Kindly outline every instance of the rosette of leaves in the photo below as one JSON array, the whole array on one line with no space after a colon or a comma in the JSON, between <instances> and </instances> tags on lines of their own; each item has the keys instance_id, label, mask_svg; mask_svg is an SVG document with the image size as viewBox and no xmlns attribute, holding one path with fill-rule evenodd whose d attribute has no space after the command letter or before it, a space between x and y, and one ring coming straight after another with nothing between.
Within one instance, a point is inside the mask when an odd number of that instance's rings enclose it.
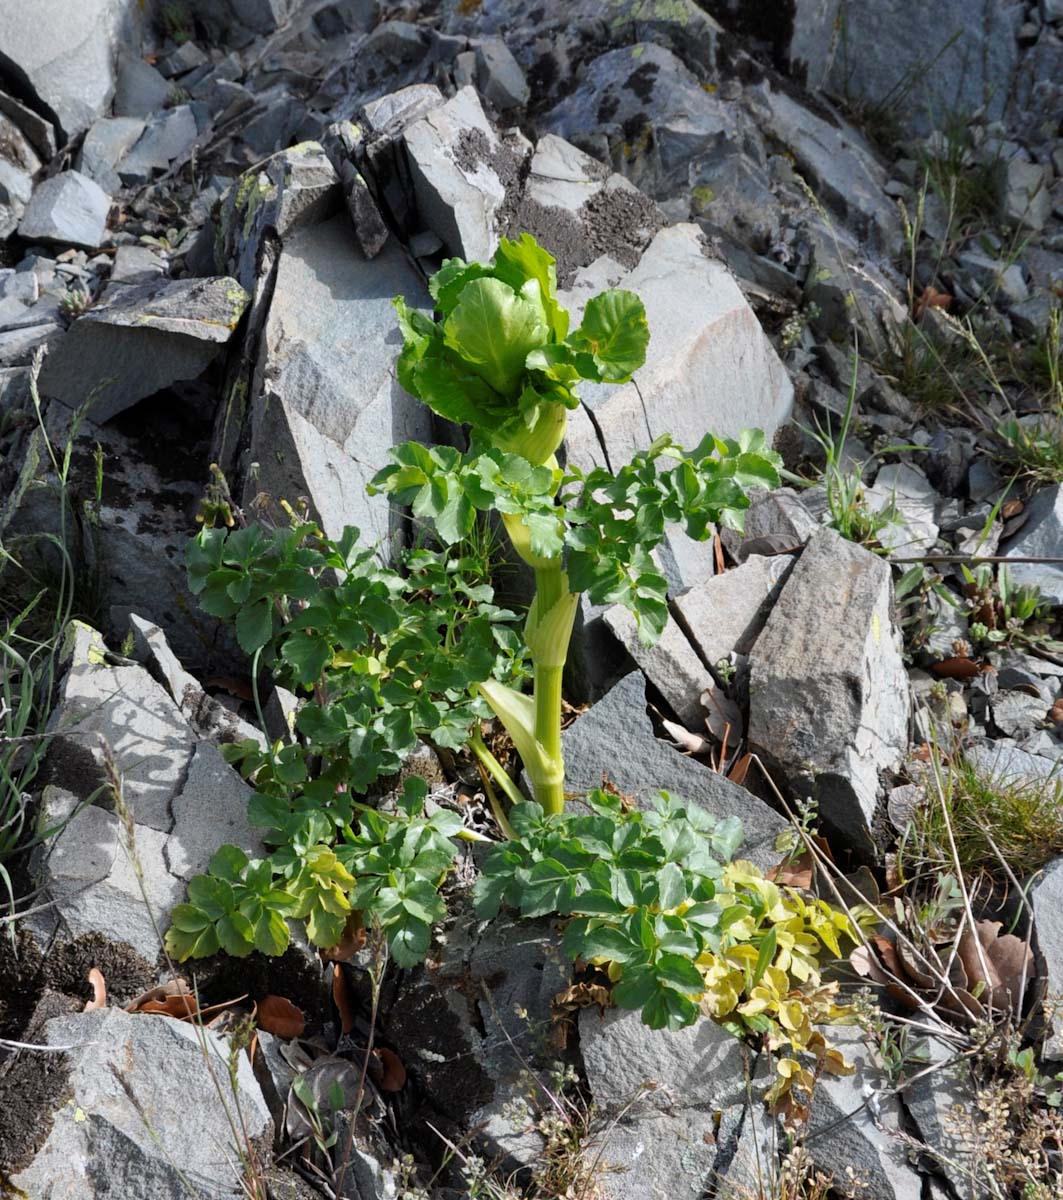
<instances>
[{"instance_id":1,"label":"rosette of leaves","mask_svg":"<svg viewBox=\"0 0 1063 1200\"><path fill-rule=\"evenodd\" d=\"M212 859L207 873L190 880L187 902L175 906L165 941L167 950L177 961L208 956L221 949L240 958L256 950L268 955L282 954L291 940L287 917L304 920L311 943L326 949L339 943L352 913L360 912L365 923L381 931L397 964L407 967L422 961L429 947L431 926L445 915L445 906L437 890L453 862L463 820L455 813L439 807L429 816L425 811L426 785L422 779L408 779L394 813L386 814L358 804L356 816L348 796L326 811L315 808L294 809L276 797L257 797L252 806L252 819L268 827L267 839L278 846L267 858L253 860L235 846L222 846Z\"/></svg>"},{"instance_id":2,"label":"rosette of leaves","mask_svg":"<svg viewBox=\"0 0 1063 1200\"><path fill-rule=\"evenodd\" d=\"M707 437L689 453L665 434L619 472L560 470L556 458L580 382L624 384L644 362L650 334L643 305L634 293L611 289L589 300L577 330L557 298L555 260L526 233L517 241L503 239L489 264L448 259L428 284L438 314L433 318L396 301L404 343L398 366L399 382L440 416L469 428L469 451L407 443L392 450L392 462L375 477L371 486L412 507L415 517L431 523L447 545L469 534L481 512L497 511L517 554L535 571L536 592L524 630L535 673L532 697L492 678L478 688L513 740L544 811L557 814L564 806L564 767L561 749L561 682L580 591L598 603L622 603L633 612L647 644L658 638L667 618L666 582L651 558L668 522L680 522L695 539L709 536L713 521L740 528L749 486L777 486L780 461L759 432L749 431L736 440ZM515 804L523 798L480 739L470 744L487 771Z\"/></svg>"},{"instance_id":3,"label":"rosette of leaves","mask_svg":"<svg viewBox=\"0 0 1063 1200\"><path fill-rule=\"evenodd\" d=\"M824 901L768 881L752 863L731 859L742 839L741 823L734 817L721 820L662 791L648 812L627 808L618 796L595 790L586 796L587 813L546 814L535 802L516 807L511 814L517 838L494 848L485 863L475 891L478 916L491 917L505 904L530 917L554 912L568 918L562 944L571 958L603 965L614 982L611 999L618 1007L638 1010L649 1027L679 1029L706 1014L738 1037L753 1041L776 1054L778 1074L768 1098L776 1110L795 1117L817 1071L843 1073L852 1070L817 1027L851 1017L851 1010L838 1002L837 984L822 982L820 958L840 956L842 939L858 939L849 917Z\"/></svg>"}]
</instances>

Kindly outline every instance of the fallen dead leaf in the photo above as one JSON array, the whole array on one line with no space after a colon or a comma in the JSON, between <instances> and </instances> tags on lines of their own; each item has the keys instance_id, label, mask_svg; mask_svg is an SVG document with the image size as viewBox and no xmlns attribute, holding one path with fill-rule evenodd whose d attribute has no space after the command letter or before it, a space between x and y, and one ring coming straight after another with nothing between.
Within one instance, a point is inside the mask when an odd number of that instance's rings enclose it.
<instances>
[{"instance_id":1,"label":"fallen dead leaf","mask_svg":"<svg viewBox=\"0 0 1063 1200\"><path fill-rule=\"evenodd\" d=\"M353 1001L347 981L341 965L337 962L333 966L332 994L335 1005L340 1015L342 1032L346 1034L351 1033L355 1026L355 1013Z\"/></svg>"},{"instance_id":2,"label":"fallen dead leaf","mask_svg":"<svg viewBox=\"0 0 1063 1200\"><path fill-rule=\"evenodd\" d=\"M338 963L350 961L358 951L364 947L367 936L361 912L353 911L348 918L340 940L335 946L318 951L324 960Z\"/></svg>"},{"instance_id":3,"label":"fallen dead leaf","mask_svg":"<svg viewBox=\"0 0 1063 1200\"><path fill-rule=\"evenodd\" d=\"M370 1060L368 1071L375 1085L382 1091L395 1092L400 1091L405 1084L407 1076L406 1070L399 1056L385 1047L375 1047Z\"/></svg>"},{"instance_id":4,"label":"fallen dead leaf","mask_svg":"<svg viewBox=\"0 0 1063 1200\"><path fill-rule=\"evenodd\" d=\"M935 308L947 311L951 307L954 298L951 294L939 290L932 285L928 284L915 299L913 310L913 318L918 321L928 309Z\"/></svg>"},{"instance_id":5,"label":"fallen dead leaf","mask_svg":"<svg viewBox=\"0 0 1063 1200\"><path fill-rule=\"evenodd\" d=\"M930 671L939 677L955 679L973 678L981 674L981 667L972 659L965 657L953 657L931 665Z\"/></svg>"},{"instance_id":6,"label":"fallen dead leaf","mask_svg":"<svg viewBox=\"0 0 1063 1200\"><path fill-rule=\"evenodd\" d=\"M1055 723L1063 723L1063 696L1060 699L1056 700L1048 714L1048 719Z\"/></svg>"},{"instance_id":7,"label":"fallen dead leaf","mask_svg":"<svg viewBox=\"0 0 1063 1200\"><path fill-rule=\"evenodd\" d=\"M797 888L811 889L814 870L814 860L811 851L807 850L795 858L787 857L767 874L766 878L772 882Z\"/></svg>"},{"instance_id":8,"label":"fallen dead leaf","mask_svg":"<svg viewBox=\"0 0 1063 1200\"><path fill-rule=\"evenodd\" d=\"M92 999L86 1003L83 1011L91 1011L107 1007L107 992L105 979L101 971L94 966L88 973L88 981L93 988L94 995Z\"/></svg>"},{"instance_id":9,"label":"fallen dead leaf","mask_svg":"<svg viewBox=\"0 0 1063 1200\"><path fill-rule=\"evenodd\" d=\"M1005 502L1001 509L1001 515L1004 520L1008 520L1018 515L1024 511L1025 506L1023 500L1014 498Z\"/></svg>"},{"instance_id":10,"label":"fallen dead leaf","mask_svg":"<svg viewBox=\"0 0 1063 1200\"><path fill-rule=\"evenodd\" d=\"M727 778L738 786L744 785L753 757L752 753L747 752L735 761L728 773Z\"/></svg>"},{"instance_id":11,"label":"fallen dead leaf","mask_svg":"<svg viewBox=\"0 0 1063 1200\"><path fill-rule=\"evenodd\" d=\"M257 1007L257 1021L258 1027L279 1037L290 1038L301 1036L305 1028L305 1018L303 1013L290 1001L283 997L271 994L264 997Z\"/></svg>"}]
</instances>

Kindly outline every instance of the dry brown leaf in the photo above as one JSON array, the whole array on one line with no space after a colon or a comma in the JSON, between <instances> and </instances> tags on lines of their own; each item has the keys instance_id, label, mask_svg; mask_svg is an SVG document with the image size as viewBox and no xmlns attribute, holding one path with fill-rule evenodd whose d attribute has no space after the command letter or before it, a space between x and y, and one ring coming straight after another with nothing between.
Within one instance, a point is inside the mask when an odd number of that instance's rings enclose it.
<instances>
[{"instance_id":1,"label":"dry brown leaf","mask_svg":"<svg viewBox=\"0 0 1063 1200\"><path fill-rule=\"evenodd\" d=\"M400 1091L405 1084L407 1076L406 1070L399 1056L385 1047L375 1047L369 1065L369 1073L374 1083L381 1091L394 1092Z\"/></svg>"},{"instance_id":2,"label":"dry brown leaf","mask_svg":"<svg viewBox=\"0 0 1063 1200\"><path fill-rule=\"evenodd\" d=\"M806 850L796 858L792 859L788 857L781 862L767 874L766 878L776 883L796 888L811 889L814 870L814 860L811 850Z\"/></svg>"},{"instance_id":3,"label":"dry brown leaf","mask_svg":"<svg viewBox=\"0 0 1063 1200\"><path fill-rule=\"evenodd\" d=\"M346 1034L351 1033L355 1026L355 1009L349 986L341 965L337 962L333 967L332 993L334 1002L340 1015L342 1032Z\"/></svg>"},{"instance_id":4,"label":"dry brown leaf","mask_svg":"<svg viewBox=\"0 0 1063 1200\"><path fill-rule=\"evenodd\" d=\"M915 299L913 310L913 318L918 321L929 308L936 308L945 311L951 307L954 298L951 294L939 290L929 283Z\"/></svg>"},{"instance_id":5,"label":"dry brown leaf","mask_svg":"<svg viewBox=\"0 0 1063 1200\"><path fill-rule=\"evenodd\" d=\"M706 725L711 735L721 744L725 742L736 747L742 739L744 732L741 711L736 703L732 700L717 685L712 685L701 693L701 704L707 712Z\"/></svg>"},{"instance_id":6,"label":"dry brown leaf","mask_svg":"<svg viewBox=\"0 0 1063 1200\"><path fill-rule=\"evenodd\" d=\"M1027 942L1012 934L1000 934L1002 923L982 920L975 923L977 942L969 927L965 925L957 946L957 954L965 972L968 990L975 993L980 983L985 985L978 997L997 1011L1020 1014L1024 986L1031 976L1033 961L1032 950Z\"/></svg>"},{"instance_id":7,"label":"dry brown leaf","mask_svg":"<svg viewBox=\"0 0 1063 1200\"><path fill-rule=\"evenodd\" d=\"M1048 713L1048 719L1055 723L1063 723L1063 697L1055 701Z\"/></svg>"},{"instance_id":8,"label":"dry brown leaf","mask_svg":"<svg viewBox=\"0 0 1063 1200\"><path fill-rule=\"evenodd\" d=\"M941 678L960 679L975 677L982 673L981 668L978 663L967 657L958 656L930 665L931 672Z\"/></svg>"},{"instance_id":9,"label":"dry brown leaf","mask_svg":"<svg viewBox=\"0 0 1063 1200\"><path fill-rule=\"evenodd\" d=\"M192 990L185 980L176 978L154 988L145 991L128 1003L125 1007L126 1012L134 1013L140 1011L144 1004L153 1001L165 1001L168 997L179 996L193 996Z\"/></svg>"},{"instance_id":10,"label":"dry brown leaf","mask_svg":"<svg viewBox=\"0 0 1063 1200\"><path fill-rule=\"evenodd\" d=\"M88 981L93 989L93 999L86 1003L83 1011L91 1011L107 1007L107 992L105 979L101 971L94 966L88 973Z\"/></svg>"},{"instance_id":11,"label":"dry brown leaf","mask_svg":"<svg viewBox=\"0 0 1063 1200\"><path fill-rule=\"evenodd\" d=\"M723 544L719 533L713 535L713 547L715 567L715 573L718 575L725 573L726 567L724 557Z\"/></svg>"},{"instance_id":12,"label":"dry brown leaf","mask_svg":"<svg viewBox=\"0 0 1063 1200\"><path fill-rule=\"evenodd\" d=\"M257 1023L258 1027L279 1037L290 1038L301 1036L305 1028L305 1018L303 1013L290 1001L283 997L271 994L264 997L257 1007Z\"/></svg>"},{"instance_id":13,"label":"dry brown leaf","mask_svg":"<svg viewBox=\"0 0 1063 1200\"><path fill-rule=\"evenodd\" d=\"M173 995L161 1000L149 1000L141 1004L135 1011L144 1014L159 1014L180 1020L190 1020L199 1015L194 997L187 995Z\"/></svg>"},{"instance_id":14,"label":"dry brown leaf","mask_svg":"<svg viewBox=\"0 0 1063 1200\"><path fill-rule=\"evenodd\" d=\"M737 759L732 766L728 774L727 778L738 786L743 786L749 770L753 757L752 753L747 752Z\"/></svg>"},{"instance_id":15,"label":"dry brown leaf","mask_svg":"<svg viewBox=\"0 0 1063 1200\"><path fill-rule=\"evenodd\" d=\"M361 912L356 910L351 913L347 920L341 939L335 946L318 951L324 960L338 963L350 961L358 951L364 947L367 936Z\"/></svg>"},{"instance_id":16,"label":"dry brown leaf","mask_svg":"<svg viewBox=\"0 0 1063 1200\"><path fill-rule=\"evenodd\" d=\"M1024 511L1025 505L1021 499L1014 498L1005 502L1001 509L1001 516L1004 520L1008 520L1018 515Z\"/></svg>"}]
</instances>

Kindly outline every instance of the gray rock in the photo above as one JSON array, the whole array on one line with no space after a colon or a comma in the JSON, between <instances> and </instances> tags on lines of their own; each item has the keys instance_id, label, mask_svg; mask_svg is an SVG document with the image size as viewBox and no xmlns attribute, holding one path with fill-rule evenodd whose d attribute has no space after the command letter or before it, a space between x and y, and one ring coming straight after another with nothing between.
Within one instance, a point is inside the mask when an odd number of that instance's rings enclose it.
<instances>
[{"instance_id":1,"label":"gray rock","mask_svg":"<svg viewBox=\"0 0 1063 1200\"><path fill-rule=\"evenodd\" d=\"M267 853L259 833L248 824L247 805L253 791L226 762L217 748L207 743L200 743L196 748L183 786L172 802L173 827L163 849L164 863L171 874L186 881L196 874L206 870L211 858L222 843L236 845L251 857L262 857Z\"/></svg>"},{"instance_id":2,"label":"gray rock","mask_svg":"<svg viewBox=\"0 0 1063 1200\"><path fill-rule=\"evenodd\" d=\"M977 1099L965 1056L957 1056L950 1044L931 1037L926 1039L928 1057L927 1066L933 1065L939 1068L932 1073L916 1079L902 1090L902 1102L917 1126L923 1148L940 1173L950 1180L957 1196L966 1197L979 1194L982 1157L975 1141L969 1135L972 1113L976 1111Z\"/></svg>"},{"instance_id":3,"label":"gray rock","mask_svg":"<svg viewBox=\"0 0 1063 1200\"><path fill-rule=\"evenodd\" d=\"M274 502L306 495L329 536L337 536L344 525L357 525L366 541L388 544L392 528L386 496L367 497L366 482L387 463L389 447L406 440L432 441L428 410L402 390L393 373L400 340L390 299L400 293L414 306L431 307L422 282L394 241L370 262L360 254L345 216L290 235L280 257L273 300L261 350L262 391L253 401L249 455L259 466L257 477L244 482L245 502L264 491Z\"/></svg>"},{"instance_id":4,"label":"gray rock","mask_svg":"<svg viewBox=\"0 0 1063 1200\"><path fill-rule=\"evenodd\" d=\"M1031 784L1050 779L1063 780L1060 766L1050 758L1024 750L1009 738L992 740L981 738L966 750L966 758L975 765L986 779L1002 784L1014 783Z\"/></svg>"},{"instance_id":5,"label":"gray rock","mask_svg":"<svg viewBox=\"0 0 1063 1200\"><path fill-rule=\"evenodd\" d=\"M1021 303L1030 296L1024 279L1021 265L1016 262L1009 263L995 259L979 249L969 249L957 255L957 262L964 272L971 291L977 296L988 295L991 300L998 294L1003 305L1007 306Z\"/></svg>"},{"instance_id":6,"label":"gray rock","mask_svg":"<svg viewBox=\"0 0 1063 1200\"><path fill-rule=\"evenodd\" d=\"M113 106L115 117L147 117L166 106L171 98L172 86L155 67L137 55L120 53Z\"/></svg>"},{"instance_id":7,"label":"gray rock","mask_svg":"<svg viewBox=\"0 0 1063 1200\"><path fill-rule=\"evenodd\" d=\"M1063 558L1063 484L1037 490L1027 505L1028 519L1019 531L1001 547L1001 553L1008 557L1036 557ZM1063 605L1063 563L1030 564L1017 562L1008 566L1014 582L1021 585L1037 585L1044 601L1053 605Z\"/></svg>"},{"instance_id":8,"label":"gray rock","mask_svg":"<svg viewBox=\"0 0 1063 1200\"><path fill-rule=\"evenodd\" d=\"M994 724L1008 737L1019 738L1033 731L1046 721L1048 705L1043 697L1031 695L1023 691L1001 690L991 697L990 706Z\"/></svg>"},{"instance_id":9,"label":"gray rock","mask_svg":"<svg viewBox=\"0 0 1063 1200\"><path fill-rule=\"evenodd\" d=\"M1002 0L991 0L973 15L967 0L945 0L932 7L920 7L918 0L884 0L879 4L834 5L841 23L829 78L830 87L839 94L870 105L884 105L916 132L924 134L937 125L943 112L971 112L985 105L990 119L999 118L1006 104L1018 54L1014 35L1020 12Z\"/></svg>"},{"instance_id":10,"label":"gray rock","mask_svg":"<svg viewBox=\"0 0 1063 1200\"><path fill-rule=\"evenodd\" d=\"M47 1045L66 1047L67 1095L54 1112L46 1139L28 1166L10 1179L24 1195L56 1198L76 1195L91 1200L120 1195L129 1200L158 1200L162 1195L184 1196L192 1200L234 1200L242 1194L241 1147L234 1145L229 1115L238 1101L241 1125L249 1138L267 1142L272 1128L269 1113L245 1054L234 1055L234 1096L228 1089L231 1050L227 1041L213 1031L162 1017L131 1014L113 1007L51 1019L44 1027L43 1039Z\"/></svg>"},{"instance_id":11,"label":"gray rock","mask_svg":"<svg viewBox=\"0 0 1063 1200\"><path fill-rule=\"evenodd\" d=\"M166 171L175 160L182 159L194 144L197 136L197 124L190 106L184 105L166 111L152 120L134 146L118 163L117 171L124 184L148 183L154 174Z\"/></svg>"},{"instance_id":12,"label":"gray rock","mask_svg":"<svg viewBox=\"0 0 1063 1200\"><path fill-rule=\"evenodd\" d=\"M215 270L233 275L246 290L252 290L258 273L260 247L267 230L274 230L281 239L301 227L322 221L339 210L342 203L342 191L338 175L319 143L307 142L278 153L247 171L228 189L219 202L213 245Z\"/></svg>"},{"instance_id":13,"label":"gray rock","mask_svg":"<svg viewBox=\"0 0 1063 1200\"><path fill-rule=\"evenodd\" d=\"M477 79L480 93L500 112L526 104L531 93L522 70L502 39L492 38L480 43L476 49Z\"/></svg>"},{"instance_id":14,"label":"gray rock","mask_svg":"<svg viewBox=\"0 0 1063 1200\"><path fill-rule=\"evenodd\" d=\"M52 122L44 118L12 96L0 91L0 110L18 129L28 140L41 160L47 162L54 156L57 150L56 130Z\"/></svg>"},{"instance_id":15,"label":"gray rock","mask_svg":"<svg viewBox=\"0 0 1063 1200\"><path fill-rule=\"evenodd\" d=\"M881 251L896 253L901 246L901 223L897 207L884 192L888 174L878 161L871 146L855 128L833 114L831 120L824 119L796 100L791 91L774 89L766 82L745 92L745 98L759 118L761 125L782 142L793 156L796 168L821 201L845 219L850 229Z\"/></svg>"},{"instance_id":16,"label":"gray rock","mask_svg":"<svg viewBox=\"0 0 1063 1200\"><path fill-rule=\"evenodd\" d=\"M871 1061L866 1035L854 1027L830 1026L825 1035L857 1066L855 1074L847 1076L821 1074L817 1080L805 1136L808 1149L815 1166L833 1175L840 1183L851 1176L864 1181L868 1194L882 1200L922 1200L922 1177L910 1166L900 1103L889 1091L886 1079Z\"/></svg>"},{"instance_id":17,"label":"gray rock","mask_svg":"<svg viewBox=\"0 0 1063 1200\"><path fill-rule=\"evenodd\" d=\"M749 742L785 770L791 785L817 795L822 818L839 833L865 847L878 798L880 772L898 769L906 753L909 706L908 680L901 656L901 637L893 622L890 567L883 560L825 528L812 536L779 597L752 653Z\"/></svg>"},{"instance_id":18,"label":"gray rock","mask_svg":"<svg viewBox=\"0 0 1063 1200\"><path fill-rule=\"evenodd\" d=\"M581 397L594 422L578 412L571 414L566 446L570 462L584 468L607 460L616 468L662 433L671 432L693 446L709 431L728 437L747 427L760 427L770 438L790 414L793 392L790 380L733 277L723 265L705 255L696 225L677 225L658 232L637 266L619 285L636 292L644 302L651 335L646 364L636 375L637 385L585 388Z\"/></svg>"},{"instance_id":19,"label":"gray rock","mask_svg":"<svg viewBox=\"0 0 1063 1200\"><path fill-rule=\"evenodd\" d=\"M53 718L54 734L47 753L51 780L87 801L105 781L104 746L108 747L122 775L124 800L138 824L166 833L172 826L171 804L185 784L194 749L194 738L188 723L161 686L141 666L111 666L106 663L102 638L88 627L75 623L69 644L70 664L59 691L59 702Z\"/></svg>"},{"instance_id":20,"label":"gray rock","mask_svg":"<svg viewBox=\"0 0 1063 1200\"><path fill-rule=\"evenodd\" d=\"M417 205L422 220L441 237L451 254L470 260L488 260L496 249L495 218L506 197L506 177L515 176L518 162L502 143L486 117L474 88L462 88L453 98L407 127L402 136L407 153Z\"/></svg>"},{"instance_id":21,"label":"gray rock","mask_svg":"<svg viewBox=\"0 0 1063 1200\"><path fill-rule=\"evenodd\" d=\"M7 237L15 230L33 194L33 177L43 164L30 141L13 118L0 108L0 223L0 237ZM0 101L6 99L0 92Z\"/></svg>"},{"instance_id":22,"label":"gray rock","mask_svg":"<svg viewBox=\"0 0 1063 1200\"><path fill-rule=\"evenodd\" d=\"M111 202L110 197L93 181L77 171L69 170L46 180L37 186L19 224L19 235L29 241L55 242L94 249L104 241Z\"/></svg>"},{"instance_id":23,"label":"gray rock","mask_svg":"<svg viewBox=\"0 0 1063 1200\"><path fill-rule=\"evenodd\" d=\"M1046 995L1053 1002L1063 993L1063 858L1055 858L1032 886L1030 895L1040 968L1045 980ZM1049 1004L1050 1034L1045 1046L1044 1055L1051 1060L1063 1060L1063 1016L1056 1005Z\"/></svg>"},{"instance_id":24,"label":"gray rock","mask_svg":"<svg viewBox=\"0 0 1063 1200\"><path fill-rule=\"evenodd\" d=\"M373 258L381 251L389 236L389 230L361 173L349 162L343 162L340 170L348 211L360 249L366 258Z\"/></svg>"},{"instance_id":25,"label":"gray rock","mask_svg":"<svg viewBox=\"0 0 1063 1200\"><path fill-rule=\"evenodd\" d=\"M716 1157L715 1115L719 1107L742 1100L746 1085L743 1048L737 1040L707 1018L676 1032L648 1030L638 1013L611 1010L601 1017L596 1010L582 1009L579 1016L580 1046L594 1103L608 1119L598 1150L613 1200L633 1200L665 1194L678 1200L698 1200L710 1186ZM637 1095L648 1082L654 1089Z\"/></svg>"},{"instance_id":26,"label":"gray rock","mask_svg":"<svg viewBox=\"0 0 1063 1200\"><path fill-rule=\"evenodd\" d=\"M802 546L819 527L819 523L805 506L797 493L790 488L780 488L764 495L753 495L750 507L745 513L743 533L727 529L721 530L721 537L728 552L741 564L753 554L757 554L757 545L766 545L758 539L769 539L780 548L788 546L795 548Z\"/></svg>"},{"instance_id":27,"label":"gray rock","mask_svg":"<svg viewBox=\"0 0 1063 1200\"><path fill-rule=\"evenodd\" d=\"M128 828L119 816L56 787L47 787L43 798L42 831L62 826L35 864L37 879L53 907L25 918L27 927L43 946L57 931L65 940L94 933L114 941L126 943L149 962L155 961L161 948L158 931L165 929L171 908L183 899L184 883L167 871L164 856L167 834L137 823L131 841Z\"/></svg>"},{"instance_id":28,"label":"gray rock","mask_svg":"<svg viewBox=\"0 0 1063 1200\"><path fill-rule=\"evenodd\" d=\"M700 702L700 694L713 683L713 679L677 623L670 616L660 639L649 649L641 641L634 616L624 606L617 604L605 611L604 620L635 662L658 689L684 725L693 730L700 730L704 725L705 714Z\"/></svg>"},{"instance_id":29,"label":"gray rock","mask_svg":"<svg viewBox=\"0 0 1063 1200\"><path fill-rule=\"evenodd\" d=\"M787 824L761 800L695 761L676 752L656 737L646 712L645 681L638 671L624 678L562 734L567 790L578 793L602 786L603 772L626 794L634 795L638 803L645 804L662 788L704 808L720 819L733 814L741 819L746 833L740 854L765 869L778 861L773 842Z\"/></svg>"},{"instance_id":30,"label":"gray rock","mask_svg":"<svg viewBox=\"0 0 1063 1200\"><path fill-rule=\"evenodd\" d=\"M999 214L1004 222L1038 232L1043 228L1052 211L1051 182L1051 169L1014 156L999 164L997 182Z\"/></svg>"},{"instance_id":31,"label":"gray rock","mask_svg":"<svg viewBox=\"0 0 1063 1200\"><path fill-rule=\"evenodd\" d=\"M110 276L110 284L125 284L129 285L151 283L166 274L166 264L150 246L132 245L124 245L117 248Z\"/></svg>"},{"instance_id":32,"label":"gray rock","mask_svg":"<svg viewBox=\"0 0 1063 1200\"><path fill-rule=\"evenodd\" d=\"M791 555L753 556L740 565L704 582L675 598L676 617L697 649L702 660L713 666L734 654L747 655L751 652L774 604L795 562Z\"/></svg>"},{"instance_id":33,"label":"gray rock","mask_svg":"<svg viewBox=\"0 0 1063 1200\"><path fill-rule=\"evenodd\" d=\"M939 497L922 472L904 463L884 465L879 471L873 487L866 489L865 498L869 510L873 512L893 511L898 518L884 526L878 533L878 540L882 546L903 557L929 552L937 540L939 527L935 519Z\"/></svg>"},{"instance_id":34,"label":"gray rock","mask_svg":"<svg viewBox=\"0 0 1063 1200\"><path fill-rule=\"evenodd\" d=\"M126 117L102 118L94 123L86 133L77 161L77 169L100 186L108 195L114 195L121 189L122 182L116 169L118 163L137 141L145 130L145 123L142 118Z\"/></svg>"},{"instance_id":35,"label":"gray rock","mask_svg":"<svg viewBox=\"0 0 1063 1200\"><path fill-rule=\"evenodd\" d=\"M53 321L48 321L43 324L21 328L0 333L0 364L6 367L27 366L31 361L35 352L43 346L49 347L59 340L64 332L62 326Z\"/></svg>"},{"instance_id":36,"label":"gray rock","mask_svg":"<svg viewBox=\"0 0 1063 1200\"><path fill-rule=\"evenodd\" d=\"M0 67L34 94L55 119L67 138L72 138L108 110L115 88L115 47L121 44L137 46L144 12L136 0L88 0L73 7L64 0L12 0L0 11Z\"/></svg>"},{"instance_id":37,"label":"gray rock","mask_svg":"<svg viewBox=\"0 0 1063 1200\"><path fill-rule=\"evenodd\" d=\"M75 410L95 393L89 410L92 421L103 422L177 381L196 379L219 353L235 331L249 299L241 286L231 278L173 280L116 289L76 321L56 352L48 356L40 380L41 392Z\"/></svg>"}]
</instances>

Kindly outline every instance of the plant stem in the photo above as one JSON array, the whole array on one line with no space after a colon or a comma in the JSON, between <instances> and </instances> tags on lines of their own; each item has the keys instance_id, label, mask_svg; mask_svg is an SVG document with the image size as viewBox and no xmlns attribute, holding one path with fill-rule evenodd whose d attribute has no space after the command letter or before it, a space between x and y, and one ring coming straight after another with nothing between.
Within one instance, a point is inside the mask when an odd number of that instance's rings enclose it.
<instances>
[{"instance_id":1,"label":"plant stem","mask_svg":"<svg viewBox=\"0 0 1063 1200\"><path fill-rule=\"evenodd\" d=\"M549 773L533 779L536 799L546 813L560 814L564 807L564 771L561 736L562 690L563 664L568 651L567 641L565 647L552 647L549 665L534 660L535 739L541 744L546 759L551 767ZM538 611L545 613L568 594L567 580L559 561L551 566L535 570Z\"/></svg>"}]
</instances>

